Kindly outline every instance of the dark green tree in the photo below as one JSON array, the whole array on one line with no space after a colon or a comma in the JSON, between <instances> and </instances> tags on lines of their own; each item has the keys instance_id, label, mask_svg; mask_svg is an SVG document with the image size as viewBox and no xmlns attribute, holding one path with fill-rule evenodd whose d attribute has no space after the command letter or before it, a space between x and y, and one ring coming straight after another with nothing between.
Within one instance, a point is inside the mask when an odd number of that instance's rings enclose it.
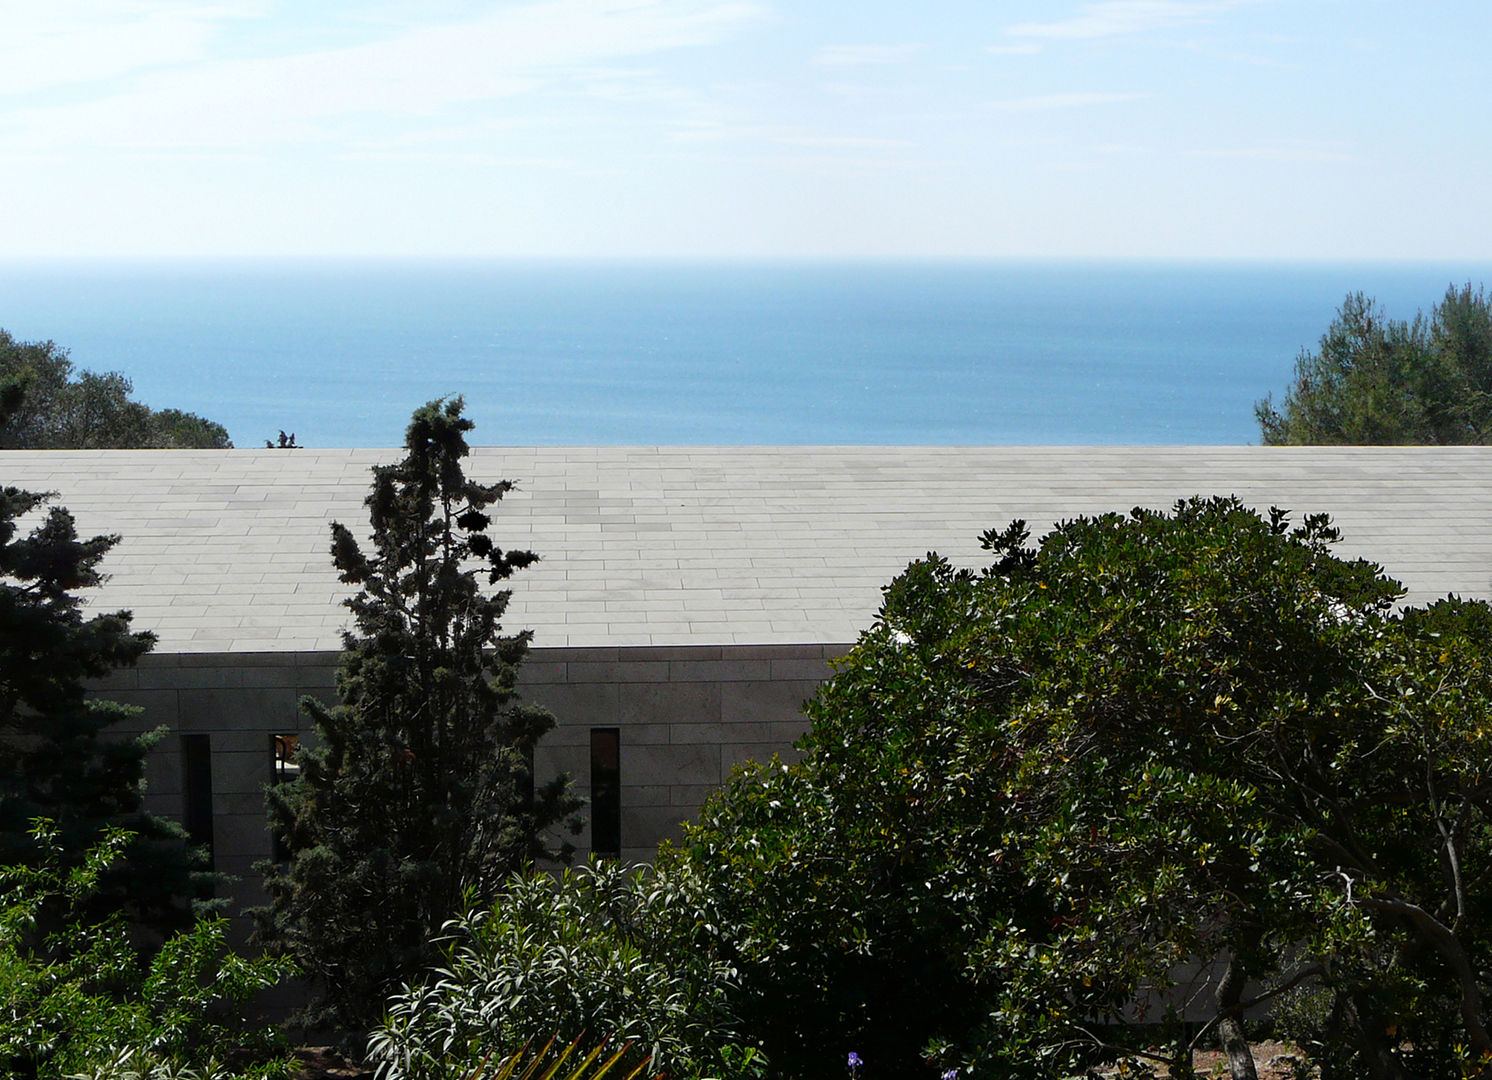
<instances>
[{"instance_id":1,"label":"dark green tree","mask_svg":"<svg viewBox=\"0 0 1492 1080\"><path fill-rule=\"evenodd\" d=\"M63 857L78 862L107 827L124 827L136 834L123 861L106 875L100 902L124 906L132 918L159 926L181 923L190 913L184 901L206 887L198 856L190 850L180 829L141 810L143 757L158 736L130 739L109 738L110 727L136 716L140 710L87 696L86 683L133 663L154 644L154 634L132 630L128 611L84 616L78 591L100 583L99 563L119 538L113 535L79 539L72 516L62 507L45 508L46 496L7 487L0 491L0 865L27 864L40 856L30 832L32 818L53 820ZM24 534L22 520L30 514L36 523Z\"/></svg>"},{"instance_id":2,"label":"dark green tree","mask_svg":"<svg viewBox=\"0 0 1492 1080\"><path fill-rule=\"evenodd\" d=\"M439 954L431 939L463 906L463 895L489 896L510 873L544 856L568 856L549 836L560 822L574 823L578 803L562 778L536 789L531 772L532 750L554 721L546 711L520 703L513 688L532 634L503 635L499 623L511 593L486 590L537 559L530 551L502 551L488 536L488 509L512 489L511 481L481 484L465 477L467 421L459 398L418 408L407 431L403 461L376 469L367 500L373 535L370 555L341 523L332 527L332 555L343 581L362 589L349 603L357 629L345 634L336 708L308 699L302 704L317 727L317 746L300 750L298 779L269 791L270 824L291 851L289 864L266 867L270 904L255 913L259 940L290 956L314 982L317 996L307 1017L356 1033L380 1020L388 994Z\"/></svg>"},{"instance_id":3,"label":"dark green tree","mask_svg":"<svg viewBox=\"0 0 1492 1080\"><path fill-rule=\"evenodd\" d=\"M0 449L230 448L232 444L223 425L177 409L155 410L130 398L134 385L119 372L99 373L84 370L75 374L66 350L51 342L22 342L0 329Z\"/></svg>"},{"instance_id":4,"label":"dark green tree","mask_svg":"<svg viewBox=\"0 0 1492 1080\"><path fill-rule=\"evenodd\" d=\"M1294 382L1277 410L1271 395L1256 403L1255 410L1265 445L1320 444L1482 444L1492 438L1492 297L1468 284L1459 289L1451 286L1427 320L1422 314L1408 322L1387 319L1377 304L1360 292L1346 298L1315 352L1302 352L1296 361Z\"/></svg>"},{"instance_id":5,"label":"dark green tree","mask_svg":"<svg viewBox=\"0 0 1492 1080\"><path fill-rule=\"evenodd\" d=\"M1400 588L1373 564L1334 557L1336 532L1322 515L1293 528L1281 511L1263 517L1226 498L1065 522L1031 546L1021 523L983 538L995 561L978 573L930 555L888 586L880 615L813 702L802 762L742 770L661 864L683 860L702 876L723 953L741 972L743 1022L786 1076L822 1075L854 1048L872 1073L907 1075L965 1063L1011 1076L1062 1077L1138 1038L1133 1025L1164 1020L1163 990L1197 963L1209 978L1177 988L1183 999L1204 991L1236 1078L1253 1076L1245 1015L1300 987L1326 994L1340 1021L1322 1038L1356 1076L1455 1072L1458 1042L1476 1067L1485 1050L1492 841L1491 609L1464 603L1395 615ZM1177 1024L1166 1057L1189 1067L1192 1038ZM1392 1030L1422 1056L1411 1069Z\"/></svg>"}]
</instances>

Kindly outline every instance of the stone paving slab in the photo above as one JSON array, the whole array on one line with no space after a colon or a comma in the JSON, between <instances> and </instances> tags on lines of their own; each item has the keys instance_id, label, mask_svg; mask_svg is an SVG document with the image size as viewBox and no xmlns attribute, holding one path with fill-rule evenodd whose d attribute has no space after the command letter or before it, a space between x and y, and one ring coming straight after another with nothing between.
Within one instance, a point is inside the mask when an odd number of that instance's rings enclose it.
<instances>
[{"instance_id":1,"label":"stone paving slab","mask_svg":"<svg viewBox=\"0 0 1492 1080\"><path fill-rule=\"evenodd\" d=\"M1492 448L1040 447L554 447L474 449L467 471L480 480L515 479L521 486L496 509L492 534L501 547L531 547L543 560L514 578L508 628L531 627L540 648L850 642L872 618L883 586L911 560L933 549L962 565L982 565L978 534L1021 516L1037 536L1060 519L1143 506L1161 508L1189 495L1237 494L1253 507L1330 512L1344 533L1343 554L1372 557L1408 587L1407 601L1422 604L1447 593L1492 598ZM11 451L0 453L0 483L57 493L56 503L75 513L81 534L117 533L123 538L104 563L110 578L90 600L95 610L133 609L137 626L160 634L159 653L338 650L346 595L329 561L328 522L338 520L364 535L370 466L399 458L397 450Z\"/></svg>"}]
</instances>

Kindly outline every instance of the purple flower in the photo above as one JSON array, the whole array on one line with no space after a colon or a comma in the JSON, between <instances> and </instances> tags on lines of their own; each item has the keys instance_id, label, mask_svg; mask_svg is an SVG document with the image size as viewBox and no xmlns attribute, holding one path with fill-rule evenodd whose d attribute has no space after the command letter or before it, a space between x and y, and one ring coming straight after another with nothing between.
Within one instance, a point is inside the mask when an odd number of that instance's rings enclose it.
<instances>
[{"instance_id":1,"label":"purple flower","mask_svg":"<svg viewBox=\"0 0 1492 1080\"><path fill-rule=\"evenodd\" d=\"M847 1068L851 1071L852 1075L863 1066L863 1062L858 1053L854 1051L849 1051L847 1061Z\"/></svg>"},{"instance_id":2,"label":"purple flower","mask_svg":"<svg viewBox=\"0 0 1492 1080\"><path fill-rule=\"evenodd\" d=\"M957 1080L958 1074L958 1069L955 1067L947 1070L942 1073L941 1080Z\"/></svg>"}]
</instances>

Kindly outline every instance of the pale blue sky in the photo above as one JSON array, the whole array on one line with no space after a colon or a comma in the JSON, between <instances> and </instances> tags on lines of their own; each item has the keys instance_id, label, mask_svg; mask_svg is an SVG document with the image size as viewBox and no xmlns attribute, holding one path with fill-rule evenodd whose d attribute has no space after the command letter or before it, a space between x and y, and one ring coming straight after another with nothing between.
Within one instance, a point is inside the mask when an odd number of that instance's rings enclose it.
<instances>
[{"instance_id":1,"label":"pale blue sky","mask_svg":"<svg viewBox=\"0 0 1492 1080\"><path fill-rule=\"evenodd\" d=\"M320 0L0 0L0 257L99 255L1097 256L1485 259L1492 250L1492 147L1488 72L1492 3L1391 0L928 0L539 0L531 2Z\"/></svg>"}]
</instances>

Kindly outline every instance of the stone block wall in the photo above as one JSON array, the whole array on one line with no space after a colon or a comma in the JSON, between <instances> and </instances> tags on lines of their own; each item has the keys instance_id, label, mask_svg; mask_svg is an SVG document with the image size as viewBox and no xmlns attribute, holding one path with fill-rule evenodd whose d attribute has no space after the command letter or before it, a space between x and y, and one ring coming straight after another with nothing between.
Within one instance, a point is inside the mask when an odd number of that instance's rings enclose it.
<instances>
[{"instance_id":1,"label":"stone block wall","mask_svg":"<svg viewBox=\"0 0 1492 1080\"><path fill-rule=\"evenodd\" d=\"M532 649L519 686L525 699L552 710L558 724L535 753L538 780L567 772L583 795L589 795L591 730L614 727L619 733L621 855L629 861L650 860L660 840L678 835L678 828L743 760L793 756L792 744L807 727L800 708L829 673L828 660L843 653L847 645L634 647ZM96 684L96 693L143 709L136 730L168 729L147 760L147 806L155 813L183 820L187 809L185 736L207 736L211 763L211 822L215 869L234 878L226 889L235 905L255 904L263 898L252 866L272 853L263 806L263 788L272 780L274 735L311 733L296 703L305 694L332 702L338 652L154 654ZM576 841L581 859L591 852L589 826Z\"/></svg>"}]
</instances>

